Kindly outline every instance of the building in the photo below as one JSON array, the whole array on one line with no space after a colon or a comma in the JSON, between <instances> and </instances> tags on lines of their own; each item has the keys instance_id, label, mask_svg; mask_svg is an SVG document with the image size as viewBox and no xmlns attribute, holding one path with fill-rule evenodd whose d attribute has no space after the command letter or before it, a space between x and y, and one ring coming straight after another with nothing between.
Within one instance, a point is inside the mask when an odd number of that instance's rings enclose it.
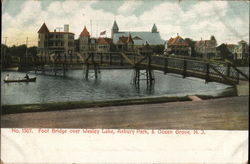
<instances>
[{"instance_id":1,"label":"building","mask_svg":"<svg viewBox=\"0 0 250 164\"><path fill-rule=\"evenodd\" d=\"M152 31L120 31L116 21L115 20L112 28L111 31L111 38L113 39L113 43L115 44L120 43L120 38L125 37L129 37L130 34L133 41L133 48L136 49L137 49L144 46L146 43L147 42L150 46L163 45L164 45L164 40L162 40L155 24L153 26L151 30Z\"/></svg>"},{"instance_id":2,"label":"building","mask_svg":"<svg viewBox=\"0 0 250 164\"><path fill-rule=\"evenodd\" d=\"M173 38L172 37L166 42L164 43L166 44L165 47L165 51L167 54L168 55L172 54L174 55L191 56L191 48L187 42L180 36L177 33L177 37Z\"/></svg>"},{"instance_id":3,"label":"building","mask_svg":"<svg viewBox=\"0 0 250 164\"><path fill-rule=\"evenodd\" d=\"M210 40L202 40L202 37L200 41L196 41L195 46L195 52L200 56L205 59L217 58L217 52L216 50L217 42L214 36L212 36L211 35Z\"/></svg>"},{"instance_id":4,"label":"building","mask_svg":"<svg viewBox=\"0 0 250 164\"><path fill-rule=\"evenodd\" d=\"M112 39L110 38L105 38L99 37L101 38L96 39L96 51L99 52L108 52L113 51L115 47L114 46L112 42Z\"/></svg>"},{"instance_id":5,"label":"building","mask_svg":"<svg viewBox=\"0 0 250 164\"><path fill-rule=\"evenodd\" d=\"M242 40L240 41L239 41L237 46L234 48L235 60L238 60L249 61L249 46L246 41Z\"/></svg>"},{"instance_id":6,"label":"building","mask_svg":"<svg viewBox=\"0 0 250 164\"><path fill-rule=\"evenodd\" d=\"M129 37L122 36L118 38L120 39L117 41L115 45L116 45L116 50L121 51L133 51L134 49L134 42L131 35L127 36Z\"/></svg>"},{"instance_id":7,"label":"building","mask_svg":"<svg viewBox=\"0 0 250 164\"><path fill-rule=\"evenodd\" d=\"M79 52L88 51L90 48L90 35L85 25L84 28L79 37Z\"/></svg>"},{"instance_id":8,"label":"building","mask_svg":"<svg viewBox=\"0 0 250 164\"><path fill-rule=\"evenodd\" d=\"M55 30L52 32L51 33L44 22L43 24L39 30L38 33L38 55L43 56L45 56L49 54L49 53L72 54L74 51L74 33L69 32L69 25L64 25L64 31L60 32Z\"/></svg>"}]
</instances>

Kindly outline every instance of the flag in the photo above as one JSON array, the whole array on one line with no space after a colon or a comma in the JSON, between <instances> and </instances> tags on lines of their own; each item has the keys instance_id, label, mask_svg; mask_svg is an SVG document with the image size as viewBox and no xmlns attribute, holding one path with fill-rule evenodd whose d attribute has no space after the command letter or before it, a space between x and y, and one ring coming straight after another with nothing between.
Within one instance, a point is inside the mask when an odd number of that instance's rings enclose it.
<instances>
[{"instance_id":1,"label":"flag","mask_svg":"<svg viewBox=\"0 0 250 164\"><path fill-rule=\"evenodd\" d=\"M99 34L101 35L105 35L106 33L106 31L104 31Z\"/></svg>"}]
</instances>

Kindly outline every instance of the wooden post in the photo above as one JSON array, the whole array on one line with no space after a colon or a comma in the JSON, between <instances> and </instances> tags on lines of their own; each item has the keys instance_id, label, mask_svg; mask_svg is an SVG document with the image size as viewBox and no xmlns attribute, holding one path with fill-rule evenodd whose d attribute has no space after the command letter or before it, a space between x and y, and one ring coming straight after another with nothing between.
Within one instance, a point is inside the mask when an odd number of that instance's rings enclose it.
<instances>
[{"instance_id":1,"label":"wooden post","mask_svg":"<svg viewBox=\"0 0 250 164\"><path fill-rule=\"evenodd\" d=\"M168 71L168 58L165 58L164 61L164 73L165 75Z\"/></svg>"},{"instance_id":2,"label":"wooden post","mask_svg":"<svg viewBox=\"0 0 250 164\"><path fill-rule=\"evenodd\" d=\"M239 79L240 75L239 77L239 72L237 72L237 84L239 84L239 83L240 77Z\"/></svg>"},{"instance_id":3,"label":"wooden post","mask_svg":"<svg viewBox=\"0 0 250 164\"><path fill-rule=\"evenodd\" d=\"M112 64L112 54L110 52L109 57L109 62L111 66Z\"/></svg>"},{"instance_id":4,"label":"wooden post","mask_svg":"<svg viewBox=\"0 0 250 164\"><path fill-rule=\"evenodd\" d=\"M123 58L121 54L120 57L120 65L123 66Z\"/></svg>"},{"instance_id":5,"label":"wooden post","mask_svg":"<svg viewBox=\"0 0 250 164\"><path fill-rule=\"evenodd\" d=\"M98 77L97 66L98 65L94 64L95 77L96 80Z\"/></svg>"},{"instance_id":6,"label":"wooden post","mask_svg":"<svg viewBox=\"0 0 250 164\"><path fill-rule=\"evenodd\" d=\"M64 77L66 74L66 68L65 64L66 63L62 64L63 74Z\"/></svg>"},{"instance_id":7,"label":"wooden post","mask_svg":"<svg viewBox=\"0 0 250 164\"><path fill-rule=\"evenodd\" d=\"M153 79L152 78L152 72L151 71L153 70L149 69L149 81L150 87L151 87Z\"/></svg>"},{"instance_id":8,"label":"wooden post","mask_svg":"<svg viewBox=\"0 0 250 164\"><path fill-rule=\"evenodd\" d=\"M102 53L98 54L101 56L100 62L102 65L103 61L103 54Z\"/></svg>"},{"instance_id":9,"label":"wooden post","mask_svg":"<svg viewBox=\"0 0 250 164\"><path fill-rule=\"evenodd\" d=\"M187 66L187 62L184 58L183 69L183 78L187 77L186 76Z\"/></svg>"},{"instance_id":10,"label":"wooden post","mask_svg":"<svg viewBox=\"0 0 250 164\"><path fill-rule=\"evenodd\" d=\"M87 62L86 67L85 79L88 80L89 68L89 64Z\"/></svg>"},{"instance_id":11,"label":"wooden post","mask_svg":"<svg viewBox=\"0 0 250 164\"><path fill-rule=\"evenodd\" d=\"M230 77L230 71L231 65L229 64L227 64L227 76Z\"/></svg>"},{"instance_id":12,"label":"wooden post","mask_svg":"<svg viewBox=\"0 0 250 164\"><path fill-rule=\"evenodd\" d=\"M207 63L205 64L206 70L206 83L209 82L210 78L209 80L209 67L210 67L209 63Z\"/></svg>"}]
</instances>

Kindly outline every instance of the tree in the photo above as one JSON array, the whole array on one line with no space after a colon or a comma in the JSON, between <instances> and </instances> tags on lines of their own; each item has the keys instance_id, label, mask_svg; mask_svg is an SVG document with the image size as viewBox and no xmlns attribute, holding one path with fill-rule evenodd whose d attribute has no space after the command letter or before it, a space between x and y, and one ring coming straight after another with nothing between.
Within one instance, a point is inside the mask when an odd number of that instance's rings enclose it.
<instances>
[{"instance_id":1,"label":"tree","mask_svg":"<svg viewBox=\"0 0 250 164\"><path fill-rule=\"evenodd\" d=\"M195 43L197 43L190 38L186 38L184 39L188 44L190 48L191 46L191 56L195 56L196 52L195 51Z\"/></svg>"},{"instance_id":2,"label":"tree","mask_svg":"<svg viewBox=\"0 0 250 164\"><path fill-rule=\"evenodd\" d=\"M165 48L164 45L155 45L157 46L152 46L153 52L157 54L163 54Z\"/></svg>"}]
</instances>

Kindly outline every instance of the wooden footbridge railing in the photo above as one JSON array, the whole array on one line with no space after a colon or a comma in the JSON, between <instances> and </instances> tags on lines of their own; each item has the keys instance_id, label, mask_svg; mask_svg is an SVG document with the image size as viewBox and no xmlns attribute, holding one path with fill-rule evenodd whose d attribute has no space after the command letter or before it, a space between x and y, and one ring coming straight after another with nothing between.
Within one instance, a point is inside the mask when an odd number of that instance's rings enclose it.
<instances>
[{"instance_id":1,"label":"wooden footbridge railing","mask_svg":"<svg viewBox=\"0 0 250 164\"><path fill-rule=\"evenodd\" d=\"M109 65L130 66L137 71L135 74L137 77L134 77L134 82L138 84L138 78L140 70L146 70L148 75L147 78L150 82L154 80L154 77L150 77L151 71L156 70L162 71L165 73L170 73L181 74L184 78L189 76L204 79L208 82L218 82L226 84L233 85L238 84L241 76L245 80L249 81L249 77L242 72L237 68L228 62L215 61L211 60L194 59L185 57L156 55L148 54L141 55L135 52L100 52L90 51L83 53L77 53L73 55L55 55L55 54L48 56L36 58L29 62L31 64L38 70L39 66L41 71L44 65L50 65L55 71L60 69L65 73L69 67L69 65L80 64L86 65L88 70L91 66L96 70L102 65ZM88 77L88 75L85 76Z\"/></svg>"}]
</instances>

